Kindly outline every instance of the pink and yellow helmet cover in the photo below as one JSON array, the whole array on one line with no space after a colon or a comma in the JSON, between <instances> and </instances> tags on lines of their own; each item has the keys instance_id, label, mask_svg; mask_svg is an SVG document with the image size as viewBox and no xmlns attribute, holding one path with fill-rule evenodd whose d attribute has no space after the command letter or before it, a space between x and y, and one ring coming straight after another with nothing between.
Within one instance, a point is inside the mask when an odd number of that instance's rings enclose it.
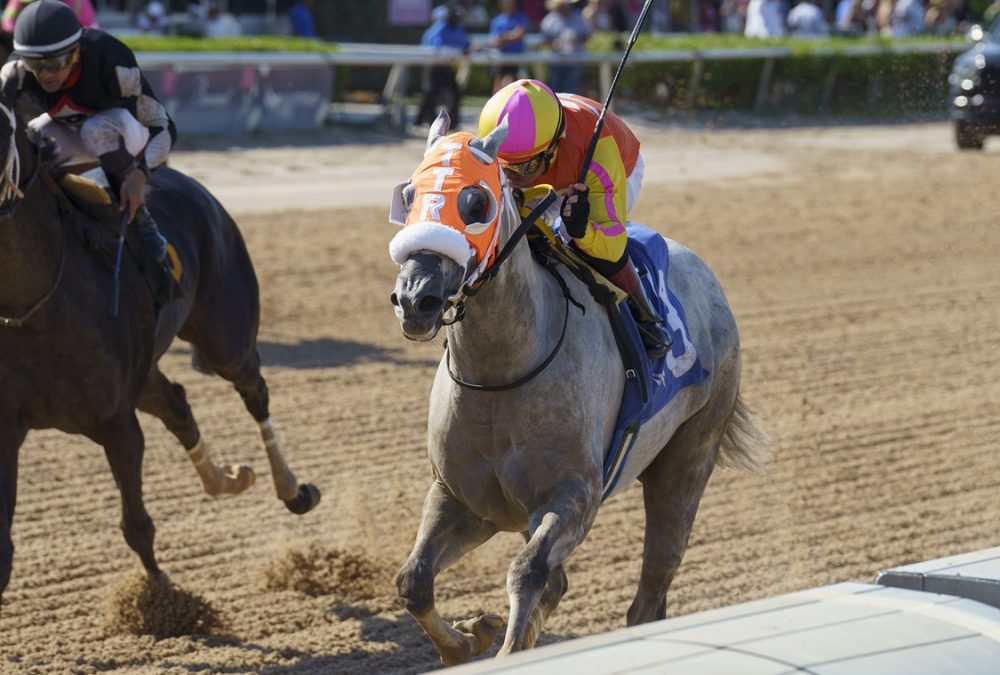
<instances>
[{"instance_id":1,"label":"pink and yellow helmet cover","mask_svg":"<svg viewBox=\"0 0 1000 675\"><path fill-rule=\"evenodd\" d=\"M503 163L521 163L548 149L559 129L562 111L557 97L548 86L537 80L522 79L503 87L490 98L482 110L479 120L479 133L483 138L491 132L506 118L510 131L499 149L498 156Z\"/></svg>"}]
</instances>

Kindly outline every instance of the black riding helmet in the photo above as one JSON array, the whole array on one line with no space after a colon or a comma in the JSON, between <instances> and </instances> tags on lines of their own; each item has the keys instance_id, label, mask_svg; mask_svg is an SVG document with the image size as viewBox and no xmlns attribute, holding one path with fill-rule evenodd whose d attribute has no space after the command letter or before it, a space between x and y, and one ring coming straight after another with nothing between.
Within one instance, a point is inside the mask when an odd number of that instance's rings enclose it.
<instances>
[{"instance_id":1,"label":"black riding helmet","mask_svg":"<svg viewBox=\"0 0 1000 675\"><path fill-rule=\"evenodd\" d=\"M65 51L78 43L82 35L82 26L76 14L70 7L58 0L35 0L21 11L16 20L14 31L14 50L20 56L26 58L43 58Z\"/></svg>"}]
</instances>

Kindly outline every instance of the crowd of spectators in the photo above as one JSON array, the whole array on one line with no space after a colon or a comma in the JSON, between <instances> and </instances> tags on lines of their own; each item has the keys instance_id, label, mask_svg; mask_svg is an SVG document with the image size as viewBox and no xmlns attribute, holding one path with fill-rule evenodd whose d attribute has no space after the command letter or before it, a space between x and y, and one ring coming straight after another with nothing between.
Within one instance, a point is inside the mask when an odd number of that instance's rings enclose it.
<instances>
[{"instance_id":1,"label":"crowd of spectators","mask_svg":"<svg viewBox=\"0 0 1000 675\"><path fill-rule=\"evenodd\" d=\"M964 32L972 19L991 21L1000 11L1000 0L944 0L697 0L673 0L654 3L651 19L652 28L663 30L664 16L657 17L657 8L668 5L676 15L666 20L671 31L691 31L741 34L751 37L819 37L833 35L879 35L895 37L929 34L946 35ZM500 17L518 16L527 34L540 33L543 46L557 52L570 53L585 49L587 34L598 31L616 33L619 47L631 30L643 4L640 0L449 0L462 14L461 24L470 33L490 33L492 47L507 52L522 49L499 40L493 26ZM502 19L500 31L509 31L510 18ZM695 21L684 14L696 8Z\"/></svg>"},{"instance_id":2,"label":"crowd of spectators","mask_svg":"<svg viewBox=\"0 0 1000 675\"><path fill-rule=\"evenodd\" d=\"M152 0L144 5L137 15L135 27L139 33L154 35L175 34L179 35L210 38L217 37L238 36L242 34L242 27L237 17L226 9L221 0L189 0L183 12L170 13L165 3L158 0ZM309 38L318 38L314 14L317 0L295 0L288 5L287 18L290 35ZM75 0L63 0L68 3Z\"/></svg>"},{"instance_id":3,"label":"crowd of spectators","mask_svg":"<svg viewBox=\"0 0 1000 675\"><path fill-rule=\"evenodd\" d=\"M967 31L972 0L700 0L696 4L685 0L673 0L671 9L697 10L696 21L678 17L672 29L739 34L755 38L807 37L879 35L899 37L927 34L947 35ZM432 23L423 34L422 45L438 50L449 50L460 56L476 49L489 49L501 54L521 54L529 48L527 38L533 37L532 46L558 55L577 56L586 52L588 40L594 32L614 32L619 49L632 29L644 3L640 0L448 0L432 9ZM461 91L452 66L436 65L425 69L417 125L431 123L438 105L444 105L457 126ZM548 64L547 83L558 92L581 93L583 64L569 57L563 64L557 58ZM521 64L502 64L492 69L494 92L518 78L528 76ZM988 21L1000 13L1000 0L992 0L983 17ZM470 40L471 33L489 36L485 43Z\"/></svg>"}]
</instances>

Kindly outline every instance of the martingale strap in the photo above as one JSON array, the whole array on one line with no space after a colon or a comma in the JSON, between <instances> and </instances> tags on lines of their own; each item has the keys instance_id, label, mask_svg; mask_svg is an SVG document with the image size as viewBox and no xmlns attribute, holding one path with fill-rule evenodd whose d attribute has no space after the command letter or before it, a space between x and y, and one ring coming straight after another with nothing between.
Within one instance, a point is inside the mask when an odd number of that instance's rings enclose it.
<instances>
[{"instance_id":1,"label":"martingale strap","mask_svg":"<svg viewBox=\"0 0 1000 675\"><path fill-rule=\"evenodd\" d=\"M450 367L450 354L446 339L444 344L446 368L450 378L458 385L472 390L493 392L514 389L530 381L543 371L552 361L560 350L565 338L568 322L570 302L585 313L585 307L573 298L565 281L555 268L553 263L546 261L541 264L555 278L563 292L565 303L565 311L562 329L558 340L548 356L535 368L525 375L512 382L499 385L478 384L465 381L461 379L453 373Z\"/></svg>"}]
</instances>

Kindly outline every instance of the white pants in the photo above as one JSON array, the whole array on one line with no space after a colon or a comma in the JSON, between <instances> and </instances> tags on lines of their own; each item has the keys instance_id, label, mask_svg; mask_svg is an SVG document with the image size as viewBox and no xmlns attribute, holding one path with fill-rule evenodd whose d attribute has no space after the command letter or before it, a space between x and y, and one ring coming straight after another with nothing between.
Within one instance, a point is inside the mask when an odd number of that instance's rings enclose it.
<instances>
[{"instance_id":1,"label":"white pants","mask_svg":"<svg viewBox=\"0 0 1000 675\"><path fill-rule=\"evenodd\" d=\"M644 160L640 152L637 157L636 163L631 174L628 175L626 184L627 190L627 201L626 210L630 213L634 207L638 199L644 177Z\"/></svg>"},{"instance_id":2,"label":"white pants","mask_svg":"<svg viewBox=\"0 0 1000 675\"><path fill-rule=\"evenodd\" d=\"M119 146L119 137L124 139L125 147L133 157L138 155L145 149L150 137L149 130L128 111L123 108L112 108L95 114L86 120L79 129L52 118L46 113L31 120L27 126L51 138L56 142L56 157L58 165L66 165L90 163L98 159L103 154L117 150ZM154 167L163 161L152 162L147 156L147 162L150 167Z\"/></svg>"}]
</instances>

